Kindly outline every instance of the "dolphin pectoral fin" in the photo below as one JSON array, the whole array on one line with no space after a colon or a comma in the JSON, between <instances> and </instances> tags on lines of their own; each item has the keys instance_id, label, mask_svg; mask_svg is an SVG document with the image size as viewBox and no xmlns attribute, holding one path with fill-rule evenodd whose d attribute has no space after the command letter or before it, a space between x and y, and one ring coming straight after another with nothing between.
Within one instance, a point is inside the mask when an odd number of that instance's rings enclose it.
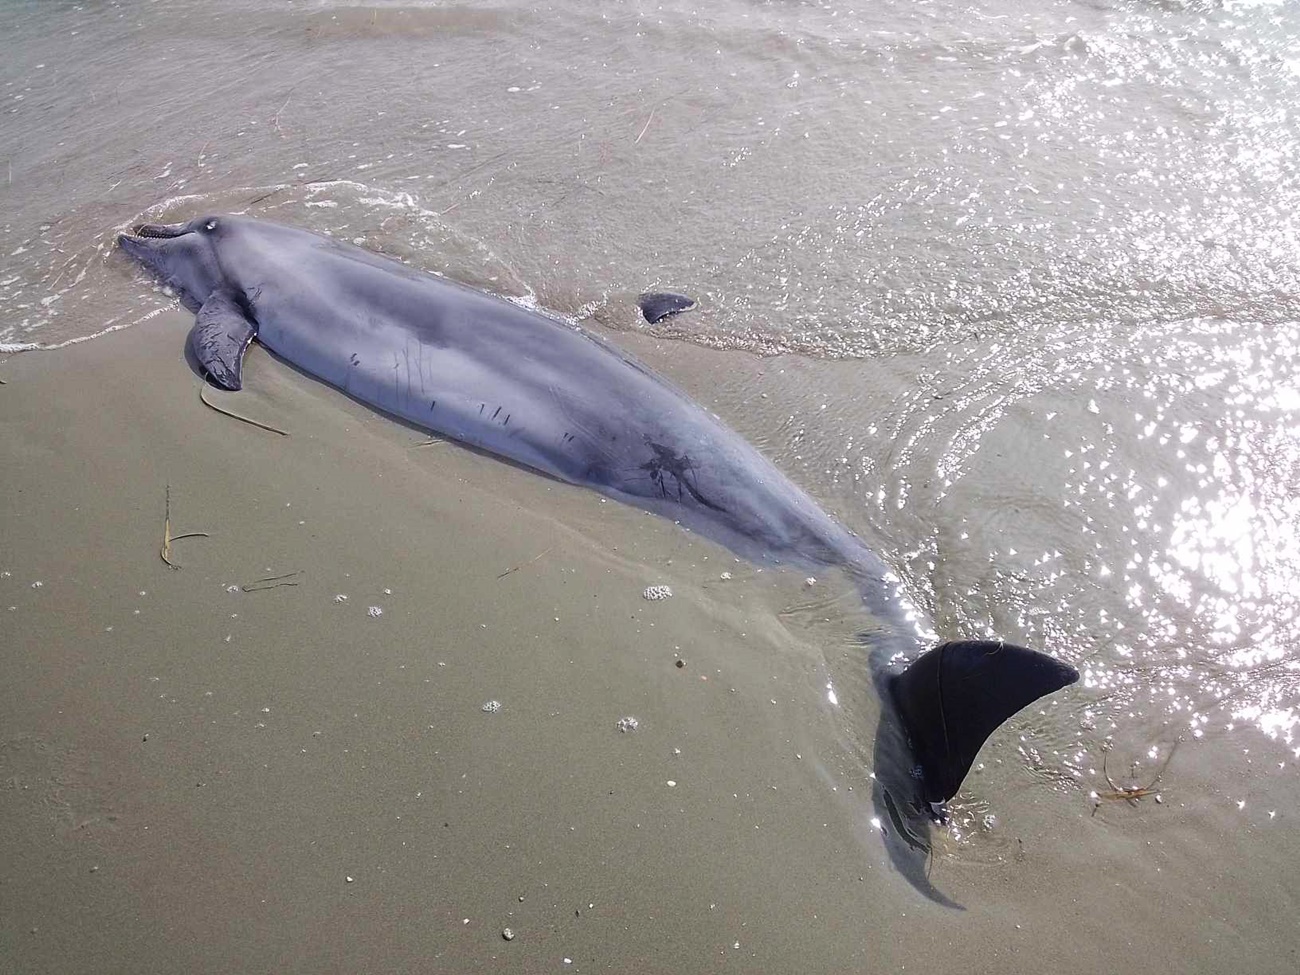
<instances>
[{"instance_id":1,"label":"dolphin pectoral fin","mask_svg":"<svg viewBox=\"0 0 1300 975\"><path fill-rule=\"evenodd\" d=\"M673 293L661 292L649 292L639 295L638 300L638 305L647 322L656 324L671 316L694 307L697 301L687 296Z\"/></svg>"},{"instance_id":2,"label":"dolphin pectoral fin","mask_svg":"<svg viewBox=\"0 0 1300 975\"><path fill-rule=\"evenodd\" d=\"M189 334L188 343L191 351L207 378L221 388L237 392L241 387L242 360L244 353L256 334L257 328L231 294L215 291L198 310L196 323Z\"/></svg>"},{"instance_id":3,"label":"dolphin pectoral fin","mask_svg":"<svg viewBox=\"0 0 1300 975\"><path fill-rule=\"evenodd\" d=\"M957 792L983 743L1001 723L1032 702L1078 680L1077 670L1047 655L1023 647L995 641L955 641L944 644L924 654L890 682L890 690L922 774L922 797L936 811Z\"/></svg>"}]
</instances>

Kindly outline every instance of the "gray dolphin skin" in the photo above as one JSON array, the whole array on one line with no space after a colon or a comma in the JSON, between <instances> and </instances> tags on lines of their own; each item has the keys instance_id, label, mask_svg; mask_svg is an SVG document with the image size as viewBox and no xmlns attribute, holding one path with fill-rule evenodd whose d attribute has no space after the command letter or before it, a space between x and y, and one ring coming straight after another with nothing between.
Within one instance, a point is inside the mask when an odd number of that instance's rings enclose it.
<instances>
[{"instance_id":1,"label":"gray dolphin skin","mask_svg":"<svg viewBox=\"0 0 1300 975\"><path fill-rule=\"evenodd\" d=\"M1033 701L1078 679L1076 670L1039 652L995 641L954 641L925 652L916 624L883 562L740 436L648 368L577 326L325 236L253 218L217 215L178 225L141 225L118 239L122 248L173 287L196 317L189 350L208 380L225 389L240 389L242 355L253 340L304 372L385 413L538 471L678 521L750 559L844 569L853 579L873 620L864 638L864 658L883 700L874 750L875 809L892 863L919 891L938 903L956 906L929 883L925 869L931 822L940 821L983 742L1006 718ZM655 294L653 312L688 307L689 297Z\"/></svg>"}]
</instances>

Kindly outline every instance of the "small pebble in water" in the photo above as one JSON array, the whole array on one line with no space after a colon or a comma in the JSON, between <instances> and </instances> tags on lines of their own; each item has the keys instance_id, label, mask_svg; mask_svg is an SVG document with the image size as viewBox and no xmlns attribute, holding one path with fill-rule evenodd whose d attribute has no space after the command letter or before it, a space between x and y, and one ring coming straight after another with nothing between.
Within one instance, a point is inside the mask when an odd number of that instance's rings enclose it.
<instances>
[{"instance_id":1,"label":"small pebble in water","mask_svg":"<svg viewBox=\"0 0 1300 975\"><path fill-rule=\"evenodd\" d=\"M503 940L510 941L514 940L515 935L512 929L507 927L503 929L502 934Z\"/></svg>"},{"instance_id":2,"label":"small pebble in water","mask_svg":"<svg viewBox=\"0 0 1300 975\"><path fill-rule=\"evenodd\" d=\"M485 713L498 713L502 708L502 703L496 700L489 700L481 706L481 711Z\"/></svg>"},{"instance_id":3,"label":"small pebble in water","mask_svg":"<svg viewBox=\"0 0 1300 975\"><path fill-rule=\"evenodd\" d=\"M675 665L678 669L684 668L685 664L684 660L681 659L677 659Z\"/></svg>"},{"instance_id":4,"label":"small pebble in water","mask_svg":"<svg viewBox=\"0 0 1300 975\"><path fill-rule=\"evenodd\" d=\"M350 884L354 882L354 877L353 877L349 875L345 877L345 879L346 883Z\"/></svg>"},{"instance_id":5,"label":"small pebble in water","mask_svg":"<svg viewBox=\"0 0 1300 975\"><path fill-rule=\"evenodd\" d=\"M672 591L667 585L652 585L644 590L642 595L646 600L655 601L666 599L673 595Z\"/></svg>"},{"instance_id":6,"label":"small pebble in water","mask_svg":"<svg viewBox=\"0 0 1300 975\"><path fill-rule=\"evenodd\" d=\"M376 618L383 614L383 608L376 606L370 606L367 611L369 617Z\"/></svg>"},{"instance_id":7,"label":"small pebble in water","mask_svg":"<svg viewBox=\"0 0 1300 975\"><path fill-rule=\"evenodd\" d=\"M616 722L617 729L621 732L633 732L637 730L639 726L639 720L632 716L625 716Z\"/></svg>"}]
</instances>

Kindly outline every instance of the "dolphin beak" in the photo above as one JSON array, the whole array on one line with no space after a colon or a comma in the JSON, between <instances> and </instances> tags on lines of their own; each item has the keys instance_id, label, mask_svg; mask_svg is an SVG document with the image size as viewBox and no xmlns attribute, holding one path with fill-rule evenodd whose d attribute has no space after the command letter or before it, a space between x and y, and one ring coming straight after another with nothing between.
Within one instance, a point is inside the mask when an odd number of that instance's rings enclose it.
<instances>
[{"instance_id":1,"label":"dolphin beak","mask_svg":"<svg viewBox=\"0 0 1300 975\"><path fill-rule=\"evenodd\" d=\"M129 235L140 238L172 238L181 236L188 232L188 224L152 224L142 223L134 226Z\"/></svg>"},{"instance_id":2,"label":"dolphin beak","mask_svg":"<svg viewBox=\"0 0 1300 975\"><path fill-rule=\"evenodd\" d=\"M150 264L156 264L156 256L160 256L160 242L172 239L185 235L188 231L188 224L137 224L131 228L130 232L119 234L117 239L120 247L137 260Z\"/></svg>"}]
</instances>

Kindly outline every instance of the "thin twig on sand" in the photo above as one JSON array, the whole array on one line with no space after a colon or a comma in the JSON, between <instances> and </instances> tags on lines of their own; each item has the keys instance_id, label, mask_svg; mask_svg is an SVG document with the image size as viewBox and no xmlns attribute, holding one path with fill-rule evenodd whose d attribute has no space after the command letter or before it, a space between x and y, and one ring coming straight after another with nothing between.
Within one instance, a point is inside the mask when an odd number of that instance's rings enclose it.
<instances>
[{"instance_id":1,"label":"thin twig on sand","mask_svg":"<svg viewBox=\"0 0 1300 975\"><path fill-rule=\"evenodd\" d=\"M499 580L523 568L533 564L549 553L550 549L548 548L533 558L525 562L508 569L496 577Z\"/></svg>"},{"instance_id":2,"label":"thin twig on sand","mask_svg":"<svg viewBox=\"0 0 1300 975\"><path fill-rule=\"evenodd\" d=\"M170 487L168 483L165 490L165 516L163 540L160 555L162 561L172 569L177 569L181 567L171 560L171 546L174 541L186 538L197 537L211 537L205 532L191 532L173 535L171 531L170 516Z\"/></svg>"},{"instance_id":3,"label":"thin twig on sand","mask_svg":"<svg viewBox=\"0 0 1300 975\"><path fill-rule=\"evenodd\" d=\"M296 571L277 576L273 576L255 580L249 584L240 586L241 591L247 593L262 591L283 586L299 586L299 581L289 581L304 573L301 569Z\"/></svg>"},{"instance_id":4,"label":"thin twig on sand","mask_svg":"<svg viewBox=\"0 0 1300 975\"><path fill-rule=\"evenodd\" d=\"M284 101L273 117L272 122L273 127L277 134L283 135L279 125L280 117L284 109L287 105L293 92L297 86L293 85L289 90Z\"/></svg>"},{"instance_id":5,"label":"thin twig on sand","mask_svg":"<svg viewBox=\"0 0 1300 975\"><path fill-rule=\"evenodd\" d=\"M634 141L634 145L639 144L649 127L653 119L657 107L652 108L645 124L637 137Z\"/></svg>"},{"instance_id":6,"label":"thin twig on sand","mask_svg":"<svg viewBox=\"0 0 1300 975\"><path fill-rule=\"evenodd\" d=\"M207 400L204 394L206 389L206 382L199 388L199 396L204 405L219 413L264 430L284 436L290 436L287 432L273 426L228 410L218 406Z\"/></svg>"},{"instance_id":7,"label":"thin twig on sand","mask_svg":"<svg viewBox=\"0 0 1300 975\"><path fill-rule=\"evenodd\" d=\"M248 201L246 206L250 206L259 203L280 192L282 192L288 187L277 187L269 191Z\"/></svg>"}]
</instances>

